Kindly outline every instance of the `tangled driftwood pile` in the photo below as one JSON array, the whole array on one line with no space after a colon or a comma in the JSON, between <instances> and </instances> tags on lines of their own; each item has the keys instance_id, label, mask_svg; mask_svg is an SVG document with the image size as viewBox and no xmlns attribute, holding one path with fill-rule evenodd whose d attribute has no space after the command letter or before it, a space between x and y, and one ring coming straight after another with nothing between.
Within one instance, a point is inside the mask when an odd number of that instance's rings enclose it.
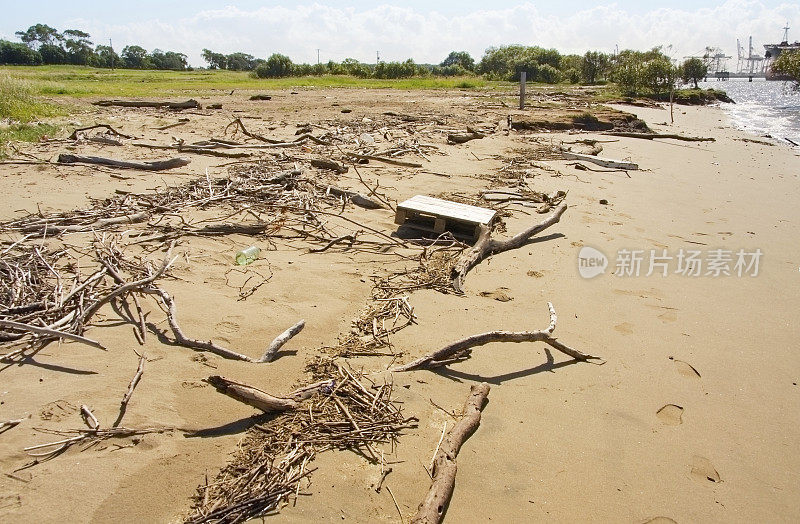
<instances>
[{"instance_id":1,"label":"tangled driftwood pile","mask_svg":"<svg viewBox=\"0 0 800 524\"><path fill-rule=\"evenodd\" d=\"M351 450L384 467L383 455L375 446L395 443L402 430L417 427L417 418L403 416L399 404L392 400L392 385L373 383L366 377L325 359L315 366L313 375L330 377L314 385L302 388L282 398L274 397L254 388L219 377L211 377L207 380L218 390L236 399L258 407L266 413L283 413L267 422L254 425L242 443L235 457L213 481L199 487L193 510L187 521L191 523L212 522L234 523L264 515L279 508L280 504L302 490L301 481L313 471L309 464L316 453L330 449Z\"/></svg>"},{"instance_id":2,"label":"tangled driftwood pile","mask_svg":"<svg viewBox=\"0 0 800 524\"><path fill-rule=\"evenodd\" d=\"M70 340L105 349L86 332L99 309L111 304L133 327L140 344L155 327L145 323L143 303L148 300L162 311L175 345L254 363L272 362L279 347L305 326L302 320L281 334L260 358L192 337L179 326L177 301L162 286L170 276L174 247L190 237L218 237L236 234L260 238L270 243L298 241L306 253L356 252L391 256L407 266L373 278L372 297L334 348L310 366L313 383L281 397L218 375L206 379L217 391L266 413L248 432L233 460L213 479L200 486L188 522L237 522L271 513L302 490L315 454L332 449L356 451L388 472L379 446L393 445L404 430L416 427L417 418L405 416L392 398L393 384L373 382L366 374L353 372L341 358L359 355L391 355L390 372L411 371L449 365L469 357L471 348L491 342L541 341L580 361L595 359L554 339L555 311L550 305L551 323L546 329L532 332L492 332L470 336L402 366L403 352L393 346L392 335L417 321L411 297L413 292L428 288L444 293L462 293L468 271L490 256L526 245L534 236L557 223L566 210L565 193L541 194L527 185L537 160L558 157L558 149L542 143L527 149L527 156L510 158L490 182L508 189L455 198L504 209L513 204L537 204L539 212L551 214L506 240L495 239L486 227L473 247L446 233L436 238L403 239L368 225L369 220L360 220L354 207L389 212L394 203L377 181L369 184L357 170L364 161L402 167L421 167L415 160L445 153L432 141L461 143L486 137L494 130L466 125L455 128L440 118L387 113L378 118L300 126L293 140L277 140L249 130L239 118L226 126L223 136L188 144L178 140L171 144L135 143L142 147L221 156L268 152L268 156L232 165L226 178L199 177L187 183L143 193L118 192L114 197L93 201L86 209L48 214L37 213L0 223L2 258L0 265L0 347L10 350L0 357L3 362L17 362L55 340ZM467 401L464 422L446 439L437 456L432 489L417 518L422 523L441 519L452 491L458 448L475 428L489 387L479 387ZM26 448L37 460L53 458L76 445L91 445L107 439L173 430L169 428L127 428L120 425L134 388L142 377L146 360L141 354L139 366L121 402L119 416L111 427L103 426L86 406L81 406L87 428L53 431L60 439ZM147 165L96 157L62 155L61 162L87 162L113 167L149 169ZM102 125L114 142L133 138ZM70 140L84 140L86 130L78 130ZM346 175L358 189L342 187ZM14 426L17 420L0 423L0 429ZM240 292L243 299L258 286ZM383 136L382 147L373 138Z\"/></svg>"}]
</instances>

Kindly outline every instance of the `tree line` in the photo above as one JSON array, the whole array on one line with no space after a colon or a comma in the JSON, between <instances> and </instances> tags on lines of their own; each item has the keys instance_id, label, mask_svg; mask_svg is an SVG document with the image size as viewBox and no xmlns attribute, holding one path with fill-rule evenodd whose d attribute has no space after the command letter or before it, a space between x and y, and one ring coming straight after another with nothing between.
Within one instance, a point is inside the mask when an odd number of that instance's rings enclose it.
<instances>
[{"instance_id":1,"label":"tree line","mask_svg":"<svg viewBox=\"0 0 800 524\"><path fill-rule=\"evenodd\" d=\"M348 75L363 78L392 79L425 76L460 76L481 75L489 79L517 81L523 71L528 81L553 84L562 82L592 84L615 82L626 95L650 94L658 96L673 89L679 80L696 85L707 73L706 62L699 58L691 58L681 64L676 64L658 47L645 51L625 50L616 54L588 51L582 55L561 53L557 50L536 46L509 45L488 48L478 63L466 51L453 51L439 64L417 64L412 59L369 64L350 58L338 62L332 61L317 64L295 63L286 55L274 53L265 60L243 52L226 54L203 48L202 55L208 68L250 72L254 77L273 78L293 76ZM186 54L154 49L151 53L139 46L126 46L118 56L110 46L92 44L89 34L71 28L62 32L43 24L37 24L17 33L21 43L0 40L0 64L68 64L139 69L188 70Z\"/></svg>"},{"instance_id":2,"label":"tree line","mask_svg":"<svg viewBox=\"0 0 800 524\"><path fill-rule=\"evenodd\" d=\"M45 24L36 24L23 31L14 33L22 42L13 42L6 40L0 40L0 64L17 65L67 64L91 66L102 68L155 69L172 70L189 70L186 54L156 49L150 52L140 46L134 45L124 47L118 55L110 45L94 45L89 34L80 30L68 29L61 32Z\"/></svg>"}]
</instances>

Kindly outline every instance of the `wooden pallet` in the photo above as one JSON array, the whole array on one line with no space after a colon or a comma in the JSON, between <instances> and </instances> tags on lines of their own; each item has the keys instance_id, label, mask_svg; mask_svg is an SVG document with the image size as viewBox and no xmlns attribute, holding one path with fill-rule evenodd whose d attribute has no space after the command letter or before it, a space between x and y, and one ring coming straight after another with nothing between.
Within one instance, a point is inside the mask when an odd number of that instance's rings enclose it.
<instances>
[{"instance_id":1,"label":"wooden pallet","mask_svg":"<svg viewBox=\"0 0 800 524\"><path fill-rule=\"evenodd\" d=\"M469 238L473 240L477 239L482 225L488 225L495 219L497 212L493 210L469 205L421 195L417 195L397 205L395 223L438 234L442 233L446 230L450 231L455 235Z\"/></svg>"}]
</instances>

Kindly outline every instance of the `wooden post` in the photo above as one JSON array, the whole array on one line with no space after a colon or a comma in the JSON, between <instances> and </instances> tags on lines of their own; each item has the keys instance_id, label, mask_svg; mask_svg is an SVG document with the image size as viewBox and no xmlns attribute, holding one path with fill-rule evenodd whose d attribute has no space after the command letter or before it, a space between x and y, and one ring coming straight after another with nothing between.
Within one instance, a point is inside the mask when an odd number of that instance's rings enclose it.
<instances>
[{"instance_id":1,"label":"wooden post","mask_svg":"<svg viewBox=\"0 0 800 524\"><path fill-rule=\"evenodd\" d=\"M520 74L520 99L519 108L520 110L524 109L525 99L526 72L522 71Z\"/></svg>"}]
</instances>

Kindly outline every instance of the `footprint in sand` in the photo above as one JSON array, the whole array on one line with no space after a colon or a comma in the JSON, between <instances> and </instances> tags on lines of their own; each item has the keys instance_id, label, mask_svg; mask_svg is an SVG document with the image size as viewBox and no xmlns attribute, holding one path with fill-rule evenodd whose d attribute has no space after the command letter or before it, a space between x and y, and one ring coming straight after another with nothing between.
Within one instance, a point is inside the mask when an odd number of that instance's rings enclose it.
<instances>
[{"instance_id":1,"label":"footprint in sand","mask_svg":"<svg viewBox=\"0 0 800 524\"><path fill-rule=\"evenodd\" d=\"M238 332L241 326L238 323L229 321L221 321L215 325L216 330L219 332L231 334Z\"/></svg>"},{"instance_id":2,"label":"footprint in sand","mask_svg":"<svg viewBox=\"0 0 800 524\"><path fill-rule=\"evenodd\" d=\"M677 521L668 517L659 516L648 520L643 523L645 524L677 524Z\"/></svg>"},{"instance_id":3,"label":"footprint in sand","mask_svg":"<svg viewBox=\"0 0 800 524\"><path fill-rule=\"evenodd\" d=\"M534 270L528 270L526 274L527 276L532 277L540 278L544 276L544 274L542 272Z\"/></svg>"},{"instance_id":4,"label":"footprint in sand","mask_svg":"<svg viewBox=\"0 0 800 524\"><path fill-rule=\"evenodd\" d=\"M693 366L686 362L675 358L671 356L668 358L673 361L679 374L689 378L693 378L697 379L702 378L700 374Z\"/></svg>"},{"instance_id":5,"label":"footprint in sand","mask_svg":"<svg viewBox=\"0 0 800 524\"><path fill-rule=\"evenodd\" d=\"M667 404L660 408L656 413L657 416L664 425L676 426L682 424L682 416L684 409L683 407L673 404Z\"/></svg>"},{"instance_id":6,"label":"footprint in sand","mask_svg":"<svg viewBox=\"0 0 800 524\"><path fill-rule=\"evenodd\" d=\"M511 289L504 287L499 287L493 291L483 291L479 293L480 296L490 298L502 302L508 302L514 299L508 293Z\"/></svg>"},{"instance_id":7,"label":"footprint in sand","mask_svg":"<svg viewBox=\"0 0 800 524\"><path fill-rule=\"evenodd\" d=\"M721 481L719 474L711 462L704 457L695 455L692 459L691 470L691 476L700 483L711 482L717 483Z\"/></svg>"},{"instance_id":8,"label":"footprint in sand","mask_svg":"<svg viewBox=\"0 0 800 524\"><path fill-rule=\"evenodd\" d=\"M676 311L672 310L668 310L658 316L658 318L665 322L673 322L677 321L677 315Z\"/></svg>"},{"instance_id":9,"label":"footprint in sand","mask_svg":"<svg viewBox=\"0 0 800 524\"><path fill-rule=\"evenodd\" d=\"M628 335L633 334L633 326L631 323L625 322L614 326L614 329L619 332L625 335Z\"/></svg>"},{"instance_id":10,"label":"footprint in sand","mask_svg":"<svg viewBox=\"0 0 800 524\"><path fill-rule=\"evenodd\" d=\"M45 405L40 412L40 419L45 420L60 421L79 412L79 407L65 400L56 400Z\"/></svg>"}]
</instances>

